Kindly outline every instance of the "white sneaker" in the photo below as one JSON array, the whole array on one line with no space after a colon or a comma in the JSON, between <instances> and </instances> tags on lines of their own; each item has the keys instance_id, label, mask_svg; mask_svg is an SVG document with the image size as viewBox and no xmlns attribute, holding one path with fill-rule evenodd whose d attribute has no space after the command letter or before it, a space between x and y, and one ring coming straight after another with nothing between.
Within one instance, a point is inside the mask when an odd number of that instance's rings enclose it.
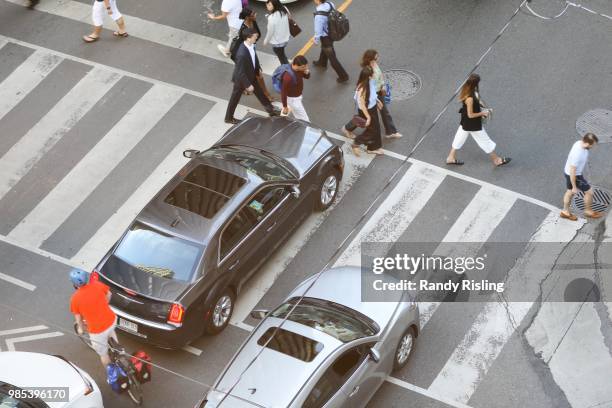
<instances>
[{"instance_id":1,"label":"white sneaker","mask_svg":"<svg viewBox=\"0 0 612 408\"><path fill-rule=\"evenodd\" d=\"M223 45L219 44L218 43L217 47L220 52L226 57L229 57L230 55L229 51L227 51L227 50Z\"/></svg>"}]
</instances>

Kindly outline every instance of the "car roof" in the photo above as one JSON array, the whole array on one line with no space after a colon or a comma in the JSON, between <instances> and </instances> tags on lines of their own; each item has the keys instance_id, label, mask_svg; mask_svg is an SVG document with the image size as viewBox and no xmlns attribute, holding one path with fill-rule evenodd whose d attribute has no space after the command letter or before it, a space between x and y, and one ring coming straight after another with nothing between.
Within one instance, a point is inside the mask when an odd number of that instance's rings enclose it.
<instances>
[{"instance_id":1,"label":"car roof","mask_svg":"<svg viewBox=\"0 0 612 408\"><path fill-rule=\"evenodd\" d=\"M63 360L57 357L51 355L39 353L11 351L0 352L0 380L20 388L29 387L68 387L71 401L77 398L84 393L86 387L81 376L77 373L73 367ZM49 402L46 404L53 408L57 408L67 406L67 402Z\"/></svg>"},{"instance_id":2,"label":"car roof","mask_svg":"<svg viewBox=\"0 0 612 408\"><path fill-rule=\"evenodd\" d=\"M303 336L321 343L323 347L311 362L306 362L266 347L253 364L249 367L252 360L262 348L256 341L270 328L278 327L283 320L268 316L256 329L242 346L216 384L215 389L222 392L227 392L236 384L230 395L267 407L284 407L288 406L311 376L327 357L344 344L330 335L304 325L290 321L284 321L283 329Z\"/></svg>"},{"instance_id":3,"label":"car roof","mask_svg":"<svg viewBox=\"0 0 612 408\"><path fill-rule=\"evenodd\" d=\"M237 164L210 156L205 157L197 156L178 172L176 176L161 190L155 196L137 216L136 220L172 235L176 235L206 246L211 236L244 201L265 182L253 172L249 172L243 167ZM165 199L184 178L188 174L199 165L204 165L218 169L242 178L245 182L212 218L207 218L185 209L166 203Z\"/></svg>"},{"instance_id":4,"label":"car roof","mask_svg":"<svg viewBox=\"0 0 612 408\"><path fill-rule=\"evenodd\" d=\"M403 291L389 291L385 292L386 302L362 302L362 280L361 276L362 270L360 267L352 266L344 266L326 270L321 273L313 286L309 288L310 284L315 280L317 275L313 276L298 286L287 298L298 297L304 295L308 297L326 300L345 306L357 311L376 322L381 329L385 328L395 312L399 303L402 299ZM385 279L392 279L390 276Z\"/></svg>"}]
</instances>

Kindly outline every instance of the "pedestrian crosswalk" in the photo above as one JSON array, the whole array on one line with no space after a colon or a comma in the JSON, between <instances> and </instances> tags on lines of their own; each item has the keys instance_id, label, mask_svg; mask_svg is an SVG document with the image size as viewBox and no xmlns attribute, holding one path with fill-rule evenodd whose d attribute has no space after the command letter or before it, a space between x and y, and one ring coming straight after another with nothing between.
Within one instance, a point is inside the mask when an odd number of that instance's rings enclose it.
<instances>
[{"instance_id":1,"label":"pedestrian crosswalk","mask_svg":"<svg viewBox=\"0 0 612 408\"><path fill-rule=\"evenodd\" d=\"M36 47L25 50L31 53L0 81L0 129L5 130L0 145L0 240L53 254L71 264L92 269L144 205L186 162L180 153L187 148L207 149L229 128L223 121L225 102L166 84L84 61L67 61L66 56ZM508 281L525 279L526 265L541 248L534 245L539 242L570 242L582 224L560 220L555 209L505 189L464 177L433 165L411 159L407 171L372 212L336 260L335 265L360 265L362 242L389 243L400 242L424 209L433 204L433 197L448 186L447 180L459 178L474 187L474 195L456 215L440 214L451 218L434 254L452 257L458 242L463 243L461 250L475 256L492 237L504 234L504 228L529 229L530 241L524 243L524 254L507 273ZM484 305L474 320L465 319L464 337L453 350L448 350L449 358L423 388L459 404L467 404L509 339L532 306L532 302L506 304L493 301ZM336 209L309 218L302 226L247 285L238 302L232 323L241 327L252 309L266 296L292 260L327 218L332 222ZM27 102L34 112L42 109L32 97L42 87L48 87L49 76L67 62L78 63L77 74L61 79L65 94L39 101L46 109L28 129L8 127ZM354 157L345 146L346 171L337 201L342 201L372 161L371 157ZM534 225L512 223L509 215L519 207L546 212L544 220ZM434 315L445 312L438 302L420 304L424 337ZM0 61L7 62L17 54L6 52L6 46L29 47L0 37ZM538 253L539 259L554 260L555 253ZM418 352L428 353L426 344ZM420 236L409 238L418 243ZM542 276L528 276L533 281Z\"/></svg>"}]
</instances>

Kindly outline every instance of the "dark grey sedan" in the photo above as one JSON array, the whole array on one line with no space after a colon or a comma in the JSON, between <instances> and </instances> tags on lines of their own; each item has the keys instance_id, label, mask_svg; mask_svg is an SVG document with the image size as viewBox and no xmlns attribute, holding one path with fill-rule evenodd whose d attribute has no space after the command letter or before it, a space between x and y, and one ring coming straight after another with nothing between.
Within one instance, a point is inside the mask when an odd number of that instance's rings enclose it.
<instances>
[{"instance_id":1,"label":"dark grey sedan","mask_svg":"<svg viewBox=\"0 0 612 408\"><path fill-rule=\"evenodd\" d=\"M95 275L112 288L111 306L118 316L118 328L162 347L176 348L184 345L205 332L218 333L226 327L232 314L236 298L245 282L313 211L327 209L336 198L344 166L342 151L322 131L303 122L280 118L250 117L228 131L220 141L207 151L185 150L184 156L191 159L144 208L119 240L97 266Z\"/></svg>"}]
</instances>

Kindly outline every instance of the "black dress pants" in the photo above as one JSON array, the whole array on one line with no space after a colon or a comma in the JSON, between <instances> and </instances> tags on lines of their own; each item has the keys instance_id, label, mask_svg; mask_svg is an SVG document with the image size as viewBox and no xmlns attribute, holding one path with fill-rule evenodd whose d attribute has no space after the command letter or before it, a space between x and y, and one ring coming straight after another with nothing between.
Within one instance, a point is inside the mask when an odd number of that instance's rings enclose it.
<instances>
[{"instance_id":1,"label":"black dress pants","mask_svg":"<svg viewBox=\"0 0 612 408\"><path fill-rule=\"evenodd\" d=\"M239 103L240 99L243 94L245 89L242 85L238 83L234 83L231 95L228 104L225 116L225 121L231 120L234 116L235 111ZM273 106L265 95L263 91L257 81L252 84L254 88L254 93L260 103L264 106L265 110L269 113L273 112L274 110Z\"/></svg>"},{"instance_id":2,"label":"black dress pants","mask_svg":"<svg viewBox=\"0 0 612 408\"><path fill-rule=\"evenodd\" d=\"M335 71L339 79L343 80L348 78L348 74L338 60L335 51L334 47L333 42L329 37L320 37L321 45L321 51L320 56L318 61L321 67L327 66L328 59L332 67Z\"/></svg>"}]
</instances>

